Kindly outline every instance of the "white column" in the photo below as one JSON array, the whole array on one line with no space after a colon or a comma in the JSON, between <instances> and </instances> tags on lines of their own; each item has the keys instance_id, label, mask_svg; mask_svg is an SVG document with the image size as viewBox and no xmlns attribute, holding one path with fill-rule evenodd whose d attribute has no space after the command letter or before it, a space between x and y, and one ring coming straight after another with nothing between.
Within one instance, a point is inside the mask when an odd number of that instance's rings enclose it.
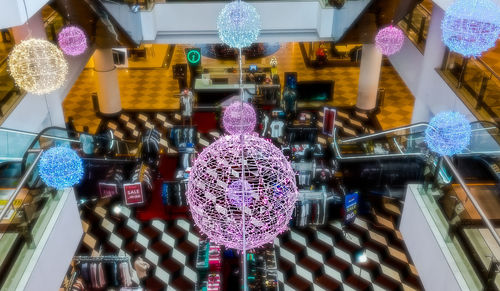
<instances>
[{"instance_id":1,"label":"white column","mask_svg":"<svg viewBox=\"0 0 500 291\"><path fill-rule=\"evenodd\" d=\"M371 110L375 109L377 100L377 94L380 74L382 59L382 55L375 46L374 44L364 44L362 50L362 54L360 70L358 92L356 107L363 110Z\"/></svg>"},{"instance_id":2,"label":"white column","mask_svg":"<svg viewBox=\"0 0 500 291\"><path fill-rule=\"evenodd\" d=\"M94 64L97 75L98 98L100 110L100 113L107 115L112 115L120 113L122 109L121 102L120 92L119 88L117 70L113 60L112 49L96 49L94 56Z\"/></svg>"},{"instance_id":3,"label":"white column","mask_svg":"<svg viewBox=\"0 0 500 291\"><path fill-rule=\"evenodd\" d=\"M41 10L36 13L25 23L23 25L12 27L12 31L14 40L16 44L21 42L23 40L30 38L47 39L46 31L44 25Z\"/></svg>"}]
</instances>

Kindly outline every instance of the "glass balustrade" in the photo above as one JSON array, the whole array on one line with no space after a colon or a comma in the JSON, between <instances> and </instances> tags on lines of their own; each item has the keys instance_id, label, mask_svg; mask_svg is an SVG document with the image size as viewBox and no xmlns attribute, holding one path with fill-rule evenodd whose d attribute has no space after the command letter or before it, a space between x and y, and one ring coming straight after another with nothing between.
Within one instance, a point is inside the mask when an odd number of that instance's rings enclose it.
<instances>
[{"instance_id":1,"label":"glass balustrade","mask_svg":"<svg viewBox=\"0 0 500 291\"><path fill-rule=\"evenodd\" d=\"M479 58L465 58L458 54L451 52L445 54L442 67L439 71L445 80L450 84L457 94L475 115L479 119L484 120L497 121L500 116L500 76L483 61Z\"/></svg>"},{"instance_id":2,"label":"glass balustrade","mask_svg":"<svg viewBox=\"0 0 500 291\"><path fill-rule=\"evenodd\" d=\"M415 8L398 23L398 26L406 33L408 37L423 54L425 49L425 45L429 28L430 21L431 17L431 13L424 5L418 4Z\"/></svg>"}]
</instances>

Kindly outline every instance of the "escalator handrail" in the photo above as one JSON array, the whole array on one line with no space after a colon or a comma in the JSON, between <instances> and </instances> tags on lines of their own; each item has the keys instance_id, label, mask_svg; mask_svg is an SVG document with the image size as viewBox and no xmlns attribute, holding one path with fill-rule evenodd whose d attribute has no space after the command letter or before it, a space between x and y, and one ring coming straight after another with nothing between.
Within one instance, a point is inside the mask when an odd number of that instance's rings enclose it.
<instances>
[{"instance_id":1,"label":"escalator handrail","mask_svg":"<svg viewBox=\"0 0 500 291\"><path fill-rule=\"evenodd\" d=\"M68 141L78 143L80 143L79 139L75 139L59 137L51 137L50 135L46 135L45 132L56 129L56 130L60 130L67 133L73 133L80 134L80 132L72 131L65 128L54 126L50 127L48 127L44 129L39 133L36 136L30 145L27 149L23 156L22 162L21 171L24 171L24 167L28 156L36 143L39 141L40 137L45 137ZM129 141L125 141L113 139L110 139L106 137L101 137L108 140L115 141L119 143L124 143L128 146L129 143L132 143Z\"/></svg>"},{"instance_id":2,"label":"escalator handrail","mask_svg":"<svg viewBox=\"0 0 500 291\"><path fill-rule=\"evenodd\" d=\"M339 143L342 144L355 142L373 138L379 136L387 135L387 134L403 130L415 128L422 126L429 127L428 123L422 122L421 123L417 123L400 127L395 128L371 134L362 135L357 137L340 140Z\"/></svg>"},{"instance_id":3,"label":"escalator handrail","mask_svg":"<svg viewBox=\"0 0 500 291\"><path fill-rule=\"evenodd\" d=\"M37 135L39 134L30 132L14 129L12 129L0 127L0 132L7 132L20 134L34 136L39 136ZM76 139L67 138L43 134L41 137L48 138L65 141L75 142L79 143L80 141ZM69 132L71 131L67 130L65 130Z\"/></svg>"},{"instance_id":4,"label":"escalator handrail","mask_svg":"<svg viewBox=\"0 0 500 291\"><path fill-rule=\"evenodd\" d=\"M473 195L463 179L454 165L450 158L444 155L443 159L452 172L454 176L461 186L466 194L468 199L469 199L480 216L486 225L488 229L499 246L500 246L500 237L497 232L495 228L487 217L486 215Z\"/></svg>"},{"instance_id":5,"label":"escalator handrail","mask_svg":"<svg viewBox=\"0 0 500 291\"><path fill-rule=\"evenodd\" d=\"M429 124L425 122L421 122L413 124L395 128L371 134L362 135L357 137L340 140L340 144L351 143L374 138L378 136L383 136L395 132L403 130L411 129L416 128L422 126L429 127ZM481 131L485 130L498 129L498 125L492 122L486 121L475 121L470 124L484 124L488 125L488 127L473 129L472 128L472 132ZM407 134L413 134L412 132Z\"/></svg>"},{"instance_id":6,"label":"escalator handrail","mask_svg":"<svg viewBox=\"0 0 500 291\"><path fill-rule=\"evenodd\" d=\"M0 213L0 221L2 221L7 213L10 207L13 203L18 194L21 190L24 185L35 168L43 152L43 150L38 150L35 159L32 164L29 168L23 175L20 181L16 187L16 188L9 198L9 199Z\"/></svg>"}]
</instances>

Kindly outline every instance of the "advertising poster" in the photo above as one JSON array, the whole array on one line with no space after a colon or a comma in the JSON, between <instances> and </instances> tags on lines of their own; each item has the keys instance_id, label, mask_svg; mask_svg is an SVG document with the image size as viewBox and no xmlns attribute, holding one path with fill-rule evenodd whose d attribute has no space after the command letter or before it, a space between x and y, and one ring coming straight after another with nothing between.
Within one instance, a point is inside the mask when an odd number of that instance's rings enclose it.
<instances>
[{"instance_id":1,"label":"advertising poster","mask_svg":"<svg viewBox=\"0 0 500 291\"><path fill-rule=\"evenodd\" d=\"M142 185L139 181L138 183L126 184L123 185L124 194L125 202L126 205L132 205L141 204L144 202L144 198L142 189Z\"/></svg>"},{"instance_id":2,"label":"advertising poster","mask_svg":"<svg viewBox=\"0 0 500 291\"><path fill-rule=\"evenodd\" d=\"M105 198L109 198L114 196L118 194L118 188L116 184L106 183L100 182L99 184L99 188L100 198L104 199Z\"/></svg>"},{"instance_id":3,"label":"advertising poster","mask_svg":"<svg viewBox=\"0 0 500 291\"><path fill-rule=\"evenodd\" d=\"M346 225L347 224L353 223L357 215L358 209L358 193L354 193L345 196L345 201L344 205L345 211L345 217L344 221Z\"/></svg>"},{"instance_id":4,"label":"advertising poster","mask_svg":"<svg viewBox=\"0 0 500 291\"><path fill-rule=\"evenodd\" d=\"M333 136L334 132L335 123L336 115L336 109L331 108L327 107L324 107L323 126L323 134L330 136Z\"/></svg>"}]
</instances>

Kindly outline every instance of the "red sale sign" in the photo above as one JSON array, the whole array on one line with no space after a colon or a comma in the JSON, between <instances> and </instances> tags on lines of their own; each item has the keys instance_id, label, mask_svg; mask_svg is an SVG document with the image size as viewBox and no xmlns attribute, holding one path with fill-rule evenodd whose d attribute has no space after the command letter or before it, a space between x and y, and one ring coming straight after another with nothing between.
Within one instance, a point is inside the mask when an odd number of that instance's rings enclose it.
<instances>
[{"instance_id":1,"label":"red sale sign","mask_svg":"<svg viewBox=\"0 0 500 291\"><path fill-rule=\"evenodd\" d=\"M114 196L118 194L118 188L116 184L102 183L101 181L99 184L99 189L100 197L104 199L104 198L108 198Z\"/></svg>"},{"instance_id":2,"label":"red sale sign","mask_svg":"<svg viewBox=\"0 0 500 291\"><path fill-rule=\"evenodd\" d=\"M140 204L144 202L144 200L142 188L142 185L139 181L138 183L126 184L123 185L124 194L125 200L125 204L127 205L131 205Z\"/></svg>"}]
</instances>

